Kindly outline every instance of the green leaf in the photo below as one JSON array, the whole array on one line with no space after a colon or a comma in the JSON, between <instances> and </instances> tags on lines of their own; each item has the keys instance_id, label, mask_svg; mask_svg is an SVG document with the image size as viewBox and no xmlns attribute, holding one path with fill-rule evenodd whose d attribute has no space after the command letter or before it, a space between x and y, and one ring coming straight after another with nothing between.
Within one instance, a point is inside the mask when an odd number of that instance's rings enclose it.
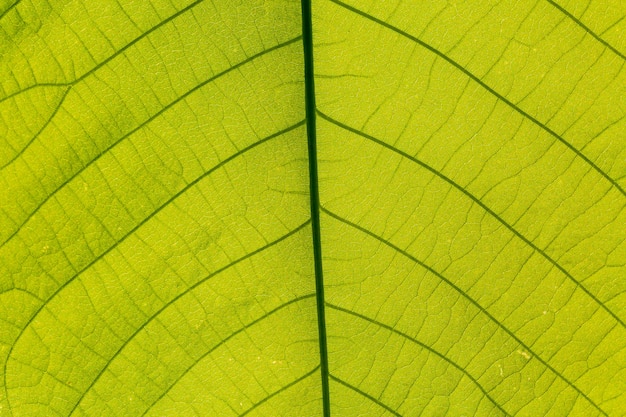
<instances>
[{"instance_id":1,"label":"green leaf","mask_svg":"<svg viewBox=\"0 0 626 417\"><path fill-rule=\"evenodd\" d=\"M53 416L623 416L626 409L626 11L617 0L442 1L292 0L149 0L3 0L0 8L0 417Z\"/></svg>"}]
</instances>

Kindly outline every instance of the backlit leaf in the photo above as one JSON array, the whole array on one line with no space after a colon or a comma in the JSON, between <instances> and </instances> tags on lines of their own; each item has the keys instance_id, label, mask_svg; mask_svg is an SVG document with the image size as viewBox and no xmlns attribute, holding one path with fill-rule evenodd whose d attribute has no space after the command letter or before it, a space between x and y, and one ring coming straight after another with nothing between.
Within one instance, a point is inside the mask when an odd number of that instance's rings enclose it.
<instances>
[{"instance_id":1,"label":"backlit leaf","mask_svg":"<svg viewBox=\"0 0 626 417\"><path fill-rule=\"evenodd\" d=\"M6 0L0 6L0 416L551 416L623 416L626 412L626 10L619 1L471 1L207 0Z\"/></svg>"}]
</instances>

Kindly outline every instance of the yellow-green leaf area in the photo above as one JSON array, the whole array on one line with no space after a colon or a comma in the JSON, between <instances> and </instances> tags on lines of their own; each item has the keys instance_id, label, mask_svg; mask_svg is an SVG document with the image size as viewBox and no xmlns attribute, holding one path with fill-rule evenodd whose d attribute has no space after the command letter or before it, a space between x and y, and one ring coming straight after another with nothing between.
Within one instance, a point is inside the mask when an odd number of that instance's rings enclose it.
<instances>
[{"instance_id":1,"label":"yellow-green leaf area","mask_svg":"<svg viewBox=\"0 0 626 417\"><path fill-rule=\"evenodd\" d=\"M590 29L550 2L360 2L316 2L316 40L318 136L320 142L322 226L326 274L331 384L331 396L343 396L347 389L359 393L361 408L377 402L378 408L345 415L377 415L384 410L401 415L622 415L625 406L626 320L625 300L626 222L624 183L624 59L617 47L609 48L589 33Z\"/></svg>"},{"instance_id":2,"label":"yellow-green leaf area","mask_svg":"<svg viewBox=\"0 0 626 417\"><path fill-rule=\"evenodd\" d=\"M624 416L626 405L626 9L619 1L513 0L420 1L414 0L146 0L0 0L0 417L117 416Z\"/></svg>"}]
</instances>

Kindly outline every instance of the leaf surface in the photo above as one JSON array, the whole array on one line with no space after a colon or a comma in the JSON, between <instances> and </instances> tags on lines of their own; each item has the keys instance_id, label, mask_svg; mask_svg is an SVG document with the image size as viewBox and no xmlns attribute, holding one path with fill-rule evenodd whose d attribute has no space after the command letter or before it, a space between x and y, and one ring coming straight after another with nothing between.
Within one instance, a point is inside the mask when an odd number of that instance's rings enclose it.
<instances>
[{"instance_id":1,"label":"leaf surface","mask_svg":"<svg viewBox=\"0 0 626 417\"><path fill-rule=\"evenodd\" d=\"M0 416L464 416L621 416L626 408L626 73L626 10L618 2L516 1L285 1L66 1L11 0L0 5Z\"/></svg>"}]
</instances>

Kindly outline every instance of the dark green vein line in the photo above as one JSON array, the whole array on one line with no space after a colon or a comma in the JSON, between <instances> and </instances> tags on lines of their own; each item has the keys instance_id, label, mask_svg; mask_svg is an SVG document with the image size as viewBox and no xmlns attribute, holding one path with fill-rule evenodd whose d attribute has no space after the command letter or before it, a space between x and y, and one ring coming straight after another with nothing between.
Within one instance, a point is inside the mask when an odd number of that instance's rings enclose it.
<instances>
[{"instance_id":1,"label":"dark green vein line","mask_svg":"<svg viewBox=\"0 0 626 417\"><path fill-rule=\"evenodd\" d=\"M468 197L504 226L512 233L547 260L586 294L590 297L605 311L619 323L622 327L626 328L626 324L600 300L543 250L537 246L513 227L476 197L464 188L442 173L418 159L388 144L381 140L366 134L354 128L348 126L326 115L318 110L318 114L324 119L339 127L380 145L417 164L441 179Z\"/></svg>"},{"instance_id":2,"label":"dark green vein line","mask_svg":"<svg viewBox=\"0 0 626 417\"><path fill-rule=\"evenodd\" d=\"M309 167L310 196L315 275L317 299L317 311L322 387L323 413L324 417L330 417L330 395L328 375L329 375L326 328L322 254L322 244L321 239L319 187L317 159L316 120L315 88L314 81L314 66L311 0L302 0L301 4L302 12L303 45L304 53L305 98Z\"/></svg>"},{"instance_id":3,"label":"dark green vein line","mask_svg":"<svg viewBox=\"0 0 626 417\"><path fill-rule=\"evenodd\" d=\"M361 314L330 303L325 303L329 308L351 315L366 321L389 331L408 340L432 353L452 366L472 381L490 402L506 415L509 416L511 415L499 405L489 394L475 378L459 365L431 347L404 333L388 325Z\"/></svg>"},{"instance_id":4,"label":"dark green vein line","mask_svg":"<svg viewBox=\"0 0 626 417\"><path fill-rule=\"evenodd\" d=\"M590 35L607 48L626 61L626 56L599 36L581 21L569 12L564 8L552 0L545 0L561 12L567 16Z\"/></svg>"},{"instance_id":5,"label":"dark green vein line","mask_svg":"<svg viewBox=\"0 0 626 417\"><path fill-rule=\"evenodd\" d=\"M339 221L375 239L419 265L426 270L437 277L449 286L473 305L508 335L527 351L538 361L578 393L604 415L608 415L580 389L572 382L554 368L545 360L536 354L533 349L520 339L501 322L497 319L467 293L443 275L425 263L385 239L366 229L330 211L322 206L321 208L322 212Z\"/></svg>"},{"instance_id":6,"label":"dark green vein line","mask_svg":"<svg viewBox=\"0 0 626 417\"><path fill-rule=\"evenodd\" d=\"M181 15L187 12L206 0L197 0L158 23L125 45L114 53L85 73L72 81L56 83L36 83L4 97L0 99L0 103L32 89L40 87L54 87L73 86L92 74L112 60L152 33L163 26L169 23Z\"/></svg>"},{"instance_id":7,"label":"dark green vein line","mask_svg":"<svg viewBox=\"0 0 626 417\"><path fill-rule=\"evenodd\" d=\"M356 387L331 374L330 375L330 379L344 386L366 398L377 405L396 416L402 417L402 415L374 397L368 394Z\"/></svg>"},{"instance_id":8,"label":"dark green vein line","mask_svg":"<svg viewBox=\"0 0 626 417\"><path fill-rule=\"evenodd\" d=\"M0 295L2 295L11 292L21 292L30 296L41 302L43 302L43 300L35 294L25 289L20 288L13 286L13 287L6 289L4 289L0 291Z\"/></svg>"},{"instance_id":9,"label":"dark green vein line","mask_svg":"<svg viewBox=\"0 0 626 417\"><path fill-rule=\"evenodd\" d=\"M47 87L50 88L71 87L76 81L76 80L68 82L51 82L39 83L31 85L13 93L7 95L1 98L0 99L0 104L4 102L28 91L37 88Z\"/></svg>"},{"instance_id":10,"label":"dark green vein line","mask_svg":"<svg viewBox=\"0 0 626 417\"><path fill-rule=\"evenodd\" d=\"M17 0L12 4L0 14L0 19L1 19L13 9L23 0Z\"/></svg>"},{"instance_id":11,"label":"dark green vein line","mask_svg":"<svg viewBox=\"0 0 626 417\"><path fill-rule=\"evenodd\" d=\"M245 60L238 63L232 67L221 72L202 82L168 104L162 109L133 129L112 143L106 148L98 153L92 160L63 182L44 199L38 205L6 240L0 244L0 249L15 236L21 229L38 211L43 205L61 189L79 175L87 168L95 163L102 157L123 141L138 131L142 129L174 106L205 86L227 74L260 57L279 49L300 41L303 37L299 36L251 56ZM301 122L298 126L305 123Z\"/></svg>"},{"instance_id":12,"label":"dark green vein line","mask_svg":"<svg viewBox=\"0 0 626 417\"><path fill-rule=\"evenodd\" d=\"M389 29L399 34L416 43L440 57L459 70L501 101L506 104L518 113L539 127L568 148L588 164L615 187L622 195L626 197L626 191L611 177L580 151L554 131L547 126L496 91L472 73L440 51L416 37L395 27L384 21L369 15L364 12L338 0L328 0L348 10Z\"/></svg>"},{"instance_id":13,"label":"dark green vein line","mask_svg":"<svg viewBox=\"0 0 626 417\"><path fill-rule=\"evenodd\" d=\"M613 23L602 31L599 36L602 36L606 33L611 30L616 26L622 22L626 17L626 16L622 16Z\"/></svg>"},{"instance_id":14,"label":"dark green vein line","mask_svg":"<svg viewBox=\"0 0 626 417\"><path fill-rule=\"evenodd\" d=\"M42 304L34 313L26 323L12 344L6 356L6 360L4 364L4 375L3 373L5 392L7 385L6 381L7 373L7 364L11 356L13 350L21 338L25 331L48 303L54 298L65 288L83 273L116 248L163 209L183 194L202 180L234 159L270 140L297 128L303 125L305 121L302 121L286 129L280 131L242 149L219 163L205 173L194 180L166 201L148 216L125 234L122 238L106 250L96 257L79 271L71 277L64 283L49 297ZM6 395L7 403L9 400L8 395Z\"/></svg>"},{"instance_id":15,"label":"dark green vein line","mask_svg":"<svg viewBox=\"0 0 626 417\"><path fill-rule=\"evenodd\" d=\"M310 371L305 374L297 379L278 390L263 399L255 404L239 416L242 417L248 414L258 407L271 399L281 393L296 385L300 382L307 378L317 371L321 367L318 365Z\"/></svg>"},{"instance_id":16,"label":"dark green vein line","mask_svg":"<svg viewBox=\"0 0 626 417\"><path fill-rule=\"evenodd\" d=\"M160 309L155 312L124 341L93 380L76 401L76 403L68 415L71 415L80 405L85 396L97 382L115 359L134 338L143 330L164 311L183 297L203 284L212 278L248 259L286 240L290 237L296 234L306 227L311 222L308 220L283 236L245 255L216 270L185 290L163 305ZM295 299L289 303L295 302L305 298L309 298L313 295L309 295ZM266 315L262 316L259 320L272 313Z\"/></svg>"},{"instance_id":17,"label":"dark green vein line","mask_svg":"<svg viewBox=\"0 0 626 417\"><path fill-rule=\"evenodd\" d=\"M315 294L310 294L308 295L299 297L279 306L256 319L240 329L236 331L214 346L201 356L175 379L168 386L159 397L154 400L147 408L141 417L145 416L162 398L166 396L171 389L201 361L221 346L228 342L228 341L251 327L281 310L295 303L302 301L302 300L315 297ZM310 373L314 372L320 367L318 366Z\"/></svg>"},{"instance_id":18,"label":"dark green vein line","mask_svg":"<svg viewBox=\"0 0 626 417\"><path fill-rule=\"evenodd\" d=\"M18 152L0 167L0 171L4 169L11 164L16 160L23 155L26 150L39 136L48 126L51 122L62 106L69 93L71 87L66 88L66 89L58 103L55 107L50 115L39 130L36 132Z\"/></svg>"}]
</instances>

